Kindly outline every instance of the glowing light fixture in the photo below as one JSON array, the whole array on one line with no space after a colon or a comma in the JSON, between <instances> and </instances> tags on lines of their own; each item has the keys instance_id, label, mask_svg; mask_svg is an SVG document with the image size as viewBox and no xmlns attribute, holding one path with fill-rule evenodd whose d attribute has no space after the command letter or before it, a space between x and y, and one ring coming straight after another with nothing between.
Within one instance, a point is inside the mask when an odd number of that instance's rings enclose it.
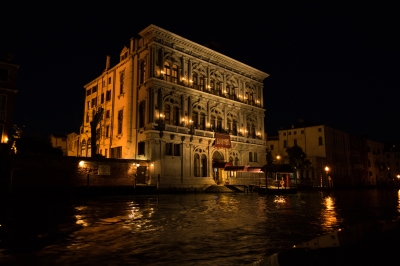
<instances>
[{"instance_id":1,"label":"glowing light fixture","mask_svg":"<svg viewBox=\"0 0 400 266\"><path fill-rule=\"evenodd\" d=\"M83 167L84 165L84 161L80 161L79 164L80 167Z\"/></svg>"}]
</instances>

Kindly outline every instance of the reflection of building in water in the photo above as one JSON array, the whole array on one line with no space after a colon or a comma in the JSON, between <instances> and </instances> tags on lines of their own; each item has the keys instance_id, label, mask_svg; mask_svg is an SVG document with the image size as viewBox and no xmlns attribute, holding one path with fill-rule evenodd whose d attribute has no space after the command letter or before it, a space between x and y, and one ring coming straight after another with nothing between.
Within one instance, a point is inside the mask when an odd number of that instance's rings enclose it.
<instances>
[{"instance_id":1,"label":"reflection of building in water","mask_svg":"<svg viewBox=\"0 0 400 266\"><path fill-rule=\"evenodd\" d=\"M329 196L323 199L323 204L325 207L325 208L322 212L323 226L326 228L333 228L333 227L337 226L337 214L335 208L335 202L333 198Z\"/></svg>"},{"instance_id":2,"label":"reflection of building in water","mask_svg":"<svg viewBox=\"0 0 400 266\"><path fill-rule=\"evenodd\" d=\"M398 211L400 214L400 188L398 191Z\"/></svg>"}]
</instances>

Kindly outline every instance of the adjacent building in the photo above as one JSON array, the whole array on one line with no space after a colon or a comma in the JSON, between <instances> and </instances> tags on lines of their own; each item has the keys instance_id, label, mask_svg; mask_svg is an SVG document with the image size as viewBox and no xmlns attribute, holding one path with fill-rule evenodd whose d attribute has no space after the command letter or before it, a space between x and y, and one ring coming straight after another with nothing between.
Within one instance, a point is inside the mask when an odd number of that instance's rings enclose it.
<instances>
[{"instance_id":1,"label":"adjacent building","mask_svg":"<svg viewBox=\"0 0 400 266\"><path fill-rule=\"evenodd\" d=\"M139 160L137 182L145 184L158 184L163 187L197 187L228 181L232 183L255 182L249 181L250 173L238 172L253 167L262 167L265 163L266 142L264 124L263 82L268 74L151 24L139 33L140 38L131 38L129 47L124 47L120 54L119 63L111 67L109 57L107 57L104 72L85 85L85 101L83 121L79 138L77 155L92 157L92 150L108 158L133 159ZM94 142L97 149L91 149Z\"/></svg>"},{"instance_id":2,"label":"adjacent building","mask_svg":"<svg viewBox=\"0 0 400 266\"><path fill-rule=\"evenodd\" d=\"M268 136L267 145L267 150L270 157L270 162L275 163L288 163L289 159L286 149L295 146L300 147L305 153L310 164L297 168L297 174L299 178L299 182L316 187L342 187L392 185L400 181L400 152L398 144L394 143L385 145L385 143L372 140L343 131L327 125L323 123L312 123L300 121L298 123L289 127L278 129L278 136Z\"/></svg>"},{"instance_id":3,"label":"adjacent building","mask_svg":"<svg viewBox=\"0 0 400 266\"><path fill-rule=\"evenodd\" d=\"M6 59L0 59L0 142L3 144L7 144L11 138L12 120L13 113L14 107L15 95L17 91L16 87L17 73L19 65L13 63L11 55L7 55Z\"/></svg>"}]
</instances>

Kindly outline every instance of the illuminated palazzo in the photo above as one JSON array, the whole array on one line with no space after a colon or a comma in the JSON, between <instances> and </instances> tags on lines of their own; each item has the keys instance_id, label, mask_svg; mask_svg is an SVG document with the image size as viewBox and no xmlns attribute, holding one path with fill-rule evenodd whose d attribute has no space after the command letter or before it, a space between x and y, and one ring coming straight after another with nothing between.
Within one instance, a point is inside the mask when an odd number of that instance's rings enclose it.
<instances>
[{"instance_id":1,"label":"illuminated palazzo","mask_svg":"<svg viewBox=\"0 0 400 266\"><path fill-rule=\"evenodd\" d=\"M97 153L109 158L134 159L140 160L140 165L145 166L143 179L138 179L139 183L155 185L158 179L161 187L199 187L229 180L233 183L243 183L245 176L238 172L224 171L226 165L252 167L263 166L265 162L266 140L264 130L263 81L269 75L247 65L153 25L150 25L139 33L140 38L130 40L130 47L124 47L120 54L120 61L115 67L110 67L110 57L106 61L106 67L102 74L84 86L86 91L83 122L79 138L79 150L78 155L91 157L91 131L90 123L101 108L105 111L96 129Z\"/></svg>"}]
</instances>

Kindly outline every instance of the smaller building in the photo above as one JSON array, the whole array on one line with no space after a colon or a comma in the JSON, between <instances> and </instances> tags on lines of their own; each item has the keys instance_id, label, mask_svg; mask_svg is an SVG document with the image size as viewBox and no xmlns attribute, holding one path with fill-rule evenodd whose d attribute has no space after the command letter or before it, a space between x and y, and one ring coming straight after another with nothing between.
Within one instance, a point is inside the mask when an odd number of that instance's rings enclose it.
<instances>
[{"instance_id":1,"label":"smaller building","mask_svg":"<svg viewBox=\"0 0 400 266\"><path fill-rule=\"evenodd\" d=\"M80 139L79 134L73 132L69 134L67 134L67 145L68 149L67 152L67 156L75 156L75 157L79 156L79 137Z\"/></svg>"},{"instance_id":2,"label":"smaller building","mask_svg":"<svg viewBox=\"0 0 400 266\"><path fill-rule=\"evenodd\" d=\"M64 135L51 134L50 137L50 141L53 148L57 148L61 150L64 156L67 156L67 137L68 136Z\"/></svg>"}]
</instances>

